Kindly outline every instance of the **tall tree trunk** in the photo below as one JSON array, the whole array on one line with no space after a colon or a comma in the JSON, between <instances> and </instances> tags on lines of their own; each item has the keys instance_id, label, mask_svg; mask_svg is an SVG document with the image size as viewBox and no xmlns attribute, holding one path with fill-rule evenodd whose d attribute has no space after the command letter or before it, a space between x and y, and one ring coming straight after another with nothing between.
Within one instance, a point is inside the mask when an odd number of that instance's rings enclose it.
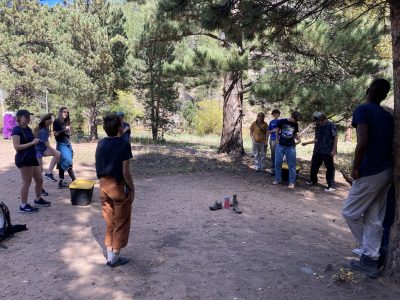
<instances>
[{"instance_id":1,"label":"tall tree trunk","mask_svg":"<svg viewBox=\"0 0 400 300\"><path fill-rule=\"evenodd\" d=\"M394 273L396 277L400 277L400 1L396 0L390 0L391 18L391 23L393 55L394 101L395 118L394 143L394 179L396 191L396 201L397 205L395 222L392 228L391 239L391 248L390 263L388 267L390 273Z\"/></svg>"},{"instance_id":2,"label":"tall tree trunk","mask_svg":"<svg viewBox=\"0 0 400 300\"><path fill-rule=\"evenodd\" d=\"M347 142L352 142L353 138L353 128L351 124L351 118L347 118L346 120L346 124L345 139L344 141Z\"/></svg>"},{"instance_id":3,"label":"tall tree trunk","mask_svg":"<svg viewBox=\"0 0 400 300\"><path fill-rule=\"evenodd\" d=\"M243 155L244 153L242 134L242 123L243 113L242 109L243 99L243 93L242 72L234 72L225 77L224 82L223 99L224 97L223 110L223 126L220 144L218 151L218 153L231 153L237 155Z\"/></svg>"},{"instance_id":4,"label":"tall tree trunk","mask_svg":"<svg viewBox=\"0 0 400 300\"><path fill-rule=\"evenodd\" d=\"M89 139L90 141L97 140L98 140L97 121L98 112L96 103L95 102L90 110L89 121L89 126L90 130Z\"/></svg>"}]
</instances>

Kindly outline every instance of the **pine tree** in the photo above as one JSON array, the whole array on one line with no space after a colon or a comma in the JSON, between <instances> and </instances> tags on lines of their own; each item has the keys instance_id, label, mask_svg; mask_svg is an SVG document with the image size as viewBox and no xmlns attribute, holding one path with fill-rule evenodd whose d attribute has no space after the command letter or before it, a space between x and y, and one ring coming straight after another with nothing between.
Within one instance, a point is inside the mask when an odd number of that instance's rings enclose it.
<instances>
[{"instance_id":1,"label":"pine tree","mask_svg":"<svg viewBox=\"0 0 400 300\"><path fill-rule=\"evenodd\" d=\"M164 130L169 122L171 114L176 112L178 107L177 104L178 92L175 83L174 77L165 72L165 66L174 61L174 48L171 42L158 42L149 44L145 44L152 36L157 35L159 30L163 30L157 24L153 25L150 23L145 24L141 39L142 43L138 48L136 53L137 63L135 71L135 82L136 92L140 99L143 101L147 117L150 122L153 141L160 139L159 130Z\"/></svg>"}]
</instances>

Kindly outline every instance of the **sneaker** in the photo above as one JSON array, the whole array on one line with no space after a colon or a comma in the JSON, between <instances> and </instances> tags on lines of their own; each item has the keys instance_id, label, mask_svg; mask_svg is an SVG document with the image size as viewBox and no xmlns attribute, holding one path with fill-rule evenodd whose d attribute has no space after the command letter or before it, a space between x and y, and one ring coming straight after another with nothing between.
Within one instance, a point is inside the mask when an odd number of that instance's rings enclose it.
<instances>
[{"instance_id":1,"label":"sneaker","mask_svg":"<svg viewBox=\"0 0 400 300\"><path fill-rule=\"evenodd\" d=\"M372 278L377 278L378 276L378 260L374 260L371 258L363 254L360 259L359 261L353 260L350 263L350 267L355 270L359 271L365 274L367 277Z\"/></svg>"},{"instance_id":2,"label":"sneaker","mask_svg":"<svg viewBox=\"0 0 400 300\"><path fill-rule=\"evenodd\" d=\"M55 179L52 173L48 173L46 172L43 176L44 178L52 182L57 182L57 179Z\"/></svg>"},{"instance_id":3,"label":"sneaker","mask_svg":"<svg viewBox=\"0 0 400 300\"><path fill-rule=\"evenodd\" d=\"M58 185L58 189L61 189L66 188L70 185L68 183L62 180L60 180Z\"/></svg>"},{"instance_id":4,"label":"sneaker","mask_svg":"<svg viewBox=\"0 0 400 300\"><path fill-rule=\"evenodd\" d=\"M356 248L352 250L352 253L357 256L361 257L363 253L363 249L361 248Z\"/></svg>"},{"instance_id":5,"label":"sneaker","mask_svg":"<svg viewBox=\"0 0 400 300\"><path fill-rule=\"evenodd\" d=\"M335 191L335 187L328 187L323 190L327 192L331 192Z\"/></svg>"},{"instance_id":6,"label":"sneaker","mask_svg":"<svg viewBox=\"0 0 400 300\"><path fill-rule=\"evenodd\" d=\"M51 202L47 201L42 198L38 199L40 200L34 200L34 204L37 206L44 207L49 207L51 204Z\"/></svg>"},{"instance_id":7,"label":"sneaker","mask_svg":"<svg viewBox=\"0 0 400 300\"><path fill-rule=\"evenodd\" d=\"M18 212L21 213L34 213L39 211L39 209L34 207L32 207L28 202L28 205L27 203L23 209L20 205L19 208Z\"/></svg>"},{"instance_id":8,"label":"sneaker","mask_svg":"<svg viewBox=\"0 0 400 300\"><path fill-rule=\"evenodd\" d=\"M292 183L288 185L289 190L290 189L294 189L295 186L296 185Z\"/></svg>"},{"instance_id":9,"label":"sneaker","mask_svg":"<svg viewBox=\"0 0 400 300\"><path fill-rule=\"evenodd\" d=\"M308 185L315 185L316 183L310 180L305 183Z\"/></svg>"},{"instance_id":10,"label":"sneaker","mask_svg":"<svg viewBox=\"0 0 400 300\"><path fill-rule=\"evenodd\" d=\"M223 206L221 202L216 201L213 206L209 206L209 208L211 211L215 211L223 208Z\"/></svg>"},{"instance_id":11,"label":"sneaker","mask_svg":"<svg viewBox=\"0 0 400 300\"><path fill-rule=\"evenodd\" d=\"M42 190L41 195L44 196L49 196L49 193L43 189Z\"/></svg>"},{"instance_id":12,"label":"sneaker","mask_svg":"<svg viewBox=\"0 0 400 300\"><path fill-rule=\"evenodd\" d=\"M280 182L276 180L275 180L271 183L274 185L278 185Z\"/></svg>"}]
</instances>

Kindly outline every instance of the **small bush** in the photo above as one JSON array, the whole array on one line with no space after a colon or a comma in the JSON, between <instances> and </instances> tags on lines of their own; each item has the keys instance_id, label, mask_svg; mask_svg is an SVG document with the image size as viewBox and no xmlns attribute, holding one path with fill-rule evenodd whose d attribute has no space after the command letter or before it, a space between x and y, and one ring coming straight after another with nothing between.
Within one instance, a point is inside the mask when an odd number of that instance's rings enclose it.
<instances>
[{"instance_id":1,"label":"small bush","mask_svg":"<svg viewBox=\"0 0 400 300\"><path fill-rule=\"evenodd\" d=\"M194 119L195 130L197 134L201 135L212 134L220 134L222 129L223 113L222 109L217 101L213 100L203 100L198 103L198 109Z\"/></svg>"}]
</instances>

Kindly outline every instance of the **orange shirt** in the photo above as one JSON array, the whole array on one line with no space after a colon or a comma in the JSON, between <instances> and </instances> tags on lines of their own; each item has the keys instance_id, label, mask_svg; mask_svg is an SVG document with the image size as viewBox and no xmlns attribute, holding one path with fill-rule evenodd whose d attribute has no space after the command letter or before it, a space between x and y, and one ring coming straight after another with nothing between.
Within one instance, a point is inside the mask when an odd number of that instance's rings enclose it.
<instances>
[{"instance_id":1,"label":"orange shirt","mask_svg":"<svg viewBox=\"0 0 400 300\"><path fill-rule=\"evenodd\" d=\"M255 142L260 143L266 143L267 139L268 125L265 121L262 125L256 123L258 122L256 121L252 123L250 129L253 133L254 138Z\"/></svg>"}]
</instances>

